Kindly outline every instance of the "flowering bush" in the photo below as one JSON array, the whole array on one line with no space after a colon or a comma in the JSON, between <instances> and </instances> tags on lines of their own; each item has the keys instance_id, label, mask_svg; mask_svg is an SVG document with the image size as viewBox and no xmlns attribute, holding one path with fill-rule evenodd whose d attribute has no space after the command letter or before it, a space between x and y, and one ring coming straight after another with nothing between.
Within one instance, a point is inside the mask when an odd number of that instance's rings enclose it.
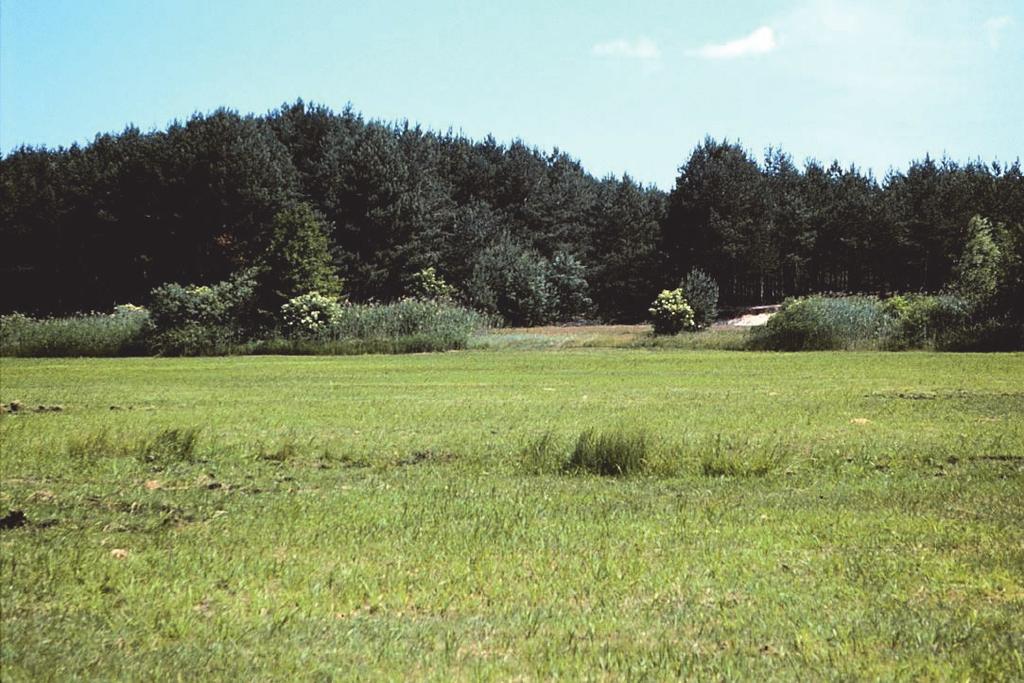
<instances>
[{"instance_id":1,"label":"flowering bush","mask_svg":"<svg viewBox=\"0 0 1024 683\"><path fill-rule=\"evenodd\" d=\"M445 281L436 271L435 267L427 267L417 272L410 278L408 290L411 296L420 299L452 299L456 294L456 289Z\"/></svg>"},{"instance_id":2,"label":"flowering bush","mask_svg":"<svg viewBox=\"0 0 1024 683\"><path fill-rule=\"evenodd\" d=\"M132 316L146 316L148 319L149 311L145 307L129 303L127 304L121 304L114 307L112 315L125 317Z\"/></svg>"},{"instance_id":3,"label":"flowering bush","mask_svg":"<svg viewBox=\"0 0 1024 683\"><path fill-rule=\"evenodd\" d=\"M341 318L341 306L335 298L323 295L315 291L292 298L281 306L282 322L289 336L306 337L314 337L329 331Z\"/></svg>"},{"instance_id":4,"label":"flowering bush","mask_svg":"<svg viewBox=\"0 0 1024 683\"><path fill-rule=\"evenodd\" d=\"M663 290L657 297L649 309L655 334L664 335L676 334L682 331L695 329L694 314L693 310L687 302L681 288L672 290Z\"/></svg>"}]
</instances>

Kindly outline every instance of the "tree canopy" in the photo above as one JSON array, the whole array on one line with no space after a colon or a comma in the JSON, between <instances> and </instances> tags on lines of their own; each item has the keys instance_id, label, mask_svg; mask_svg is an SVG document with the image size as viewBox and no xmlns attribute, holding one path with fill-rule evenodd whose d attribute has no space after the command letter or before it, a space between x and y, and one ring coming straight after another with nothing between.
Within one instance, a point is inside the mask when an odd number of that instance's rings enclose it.
<instances>
[{"instance_id":1,"label":"tree canopy","mask_svg":"<svg viewBox=\"0 0 1024 683\"><path fill-rule=\"evenodd\" d=\"M347 108L340 112L298 100L262 116L244 116L224 108L150 133L130 127L118 134L98 135L91 144L57 149L22 147L0 158L0 270L4 286L3 309L46 314L109 308L116 303L144 303L155 286L171 281L208 285L261 263L275 271L274 259L311 259L310 282L340 276L353 300L390 300L407 294L414 275L429 267L468 299L528 322L542 311L625 321L643 319L654 296L697 267L717 280L723 305L768 301L815 291L937 291L953 282L957 260L971 237L967 227L972 216L981 215L1013 232L1024 222L1024 182L1019 161L1007 165L925 158L880 180L853 167L809 161L800 167L781 150L771 149L759 160L737 143L706 138L683 160L674 189L667 193L625 177L593 178L575 159L558 149L547 153L518 140L509 144L367 119ZM295 218L289 239L277 215ZM295 287L277 282L281 295Z\"/></svg>"}]
</instances>

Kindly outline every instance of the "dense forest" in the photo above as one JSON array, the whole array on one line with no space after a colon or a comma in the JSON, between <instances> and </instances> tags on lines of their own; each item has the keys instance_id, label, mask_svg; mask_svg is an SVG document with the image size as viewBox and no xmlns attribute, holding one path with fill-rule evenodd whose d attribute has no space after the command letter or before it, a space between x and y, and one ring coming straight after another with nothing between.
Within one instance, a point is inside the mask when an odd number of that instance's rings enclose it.
<instances>
[{"instance_id":1,"label":"dense forest","mask_svg":"<svg viewBox=\"0 0 1024 683\"><path fill-rule=\"evenodd\" d=\"M413 275L431 266L472 303L475 291L499 291L513 281L583 277L595 318L624 321L643 319L651 299L696 265L715 276L725 304L772 302L787 296L821 291L874 292L939 291L949 280L966 241L968 221L975 213L1015 227L1024 222L1024 179L1019 161L1009 164L923 159L880 180L853 167L809 161L801 167L781 150L769 149L760 160L736 143L706 139L682 158L675 187L668 193L626 177L595 178L563 151L544 152L517 140L510 145L366 119L349 109L339 112L299 101L258 117L221 109L148 134L135 128L97 136L91 144L58 149L21 147L0 159L0 225L3 310L47 314L109 309L116 303L145 303L153 288L165 282L208 284L224 280L265 250L274 216L301 203L317 213L351 301L392 300L407 293ZM509 319L517 318L509 303L492 302Z\"/></svg>"}]
</instances>

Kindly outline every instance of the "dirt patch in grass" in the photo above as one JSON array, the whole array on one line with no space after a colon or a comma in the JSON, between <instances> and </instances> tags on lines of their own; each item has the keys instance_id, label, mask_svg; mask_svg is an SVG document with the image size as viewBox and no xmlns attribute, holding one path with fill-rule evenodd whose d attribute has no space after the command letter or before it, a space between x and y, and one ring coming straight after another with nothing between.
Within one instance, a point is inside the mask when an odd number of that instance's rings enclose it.
<instances>
[{"instance_id":1,"label":"dirt patch in grass","mask_svg":"<svg viewBox=\"0 0 1024 683\"><path fill-rule=\"evenodd\" d=\"M47 405L41 404L34 406L27 406L19 401L15 400L8 403L0 403L0 414L11 414L13 415L31 413L43 413L60 412L64 411L64 407L60 405Z\"/></svg>"}]
</instances>

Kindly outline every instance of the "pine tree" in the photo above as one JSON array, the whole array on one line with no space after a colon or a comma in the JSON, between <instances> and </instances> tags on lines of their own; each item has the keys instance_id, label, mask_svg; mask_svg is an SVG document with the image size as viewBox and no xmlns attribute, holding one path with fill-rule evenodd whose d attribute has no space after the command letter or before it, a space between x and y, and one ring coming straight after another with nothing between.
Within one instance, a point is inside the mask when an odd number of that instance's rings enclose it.
<instances>
[{"instance_id":1,"label":"pine tree","mask_svg":"<svg viewBox=\"0 0 1024 683\"><path fill-rule=\"evenodd\" d=\"M315 291L328 296L340 296L342 285L332 261L327 232L321 219L308 204L302 203L278 213L274 218L267 246L260 258L257 268L257 297L261 308L267 312L276 313L283 304L293 297Z\"/></svg>"}]
</instances>

